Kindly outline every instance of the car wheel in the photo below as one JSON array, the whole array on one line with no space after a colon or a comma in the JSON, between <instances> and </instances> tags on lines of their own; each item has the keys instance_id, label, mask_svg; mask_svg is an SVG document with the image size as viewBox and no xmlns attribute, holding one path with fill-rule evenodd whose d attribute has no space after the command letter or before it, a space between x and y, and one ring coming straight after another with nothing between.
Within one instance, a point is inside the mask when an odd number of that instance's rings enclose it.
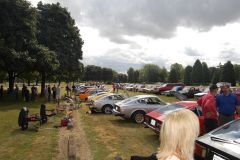
<instances>
[{"instance_id":1,"label":"car wheel","mask_svg":"<svg viewBox=\"0 0 240 160\"><path fill-rule=\"evenodd\" d=\"M134 113L133 118L134 122L138 123L139 124L143 123L144 121L144 117L145 113L142 111L138 111Z\"/></svg>"},{"instance_id":2,"label":"car wheel","mask_svg":"<svg viewBox=\"0 0 240 160\"><path fill-rule=\"evenodd\" d=\"M105 105L102 110L103 110L103 113L108 114L112 114L112 108L114 108L110 105Z\"/></svg>"}]
</instances>

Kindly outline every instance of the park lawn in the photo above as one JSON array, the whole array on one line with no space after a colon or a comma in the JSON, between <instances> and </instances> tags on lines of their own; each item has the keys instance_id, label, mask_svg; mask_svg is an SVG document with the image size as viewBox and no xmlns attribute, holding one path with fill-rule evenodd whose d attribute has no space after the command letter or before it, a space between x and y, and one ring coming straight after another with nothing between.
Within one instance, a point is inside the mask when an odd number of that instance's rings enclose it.
<instances>
[{"instance_id":1,"label":"park lawn","mask_svg":"<svg viewBox=\"0 0 240 160\"><path fill-rule=\"evenodd\" d=\"M81 118L86 135L89 142L93 157L97 160L112 160L115 156L120 156L124 159L129 160L131 155L139 155L148 156L156 152L159 145L159 137L152 130L148 128L144 128L144 125L136 124L129 120L124 120L119 117L116 117L112 115L105 115L100 113L94 114L86 114L89 108L85 105L82 106L84 107L80 110ZM173 97L160 96L161 99L167 102L174 102L178 100ZM127 92L131 96L136 95L142 93L134 92ZM123 91L119 91L120 93Z\"/></svg>"},{"instance_id":2,"label":"park lawn","mask_svg":"<svg viewBox=\"0 0 240 160\"><path fill-rule=\"evenodd\" d=\"M41 126L38 132L33 130L33 125L38 123L29 123L29 130L25 131L21 131L18 126L18 115L20 110L23 106L27 106L29 109L29 114L39 113L39 108L42 101L34 102L9 102L5 101L0 103L0 143L1 141L0 150L1 159L5 159L18 160L22 159L27 160L40 160L53 159L56 157L58 146L58 135L59 129L53 128L53 124L59 124L61 115L56 116L54 117L50 117L48 123ZM47 109L54 108L56 104L52 103L46 103Z\"/></svg>"}]
</instances>

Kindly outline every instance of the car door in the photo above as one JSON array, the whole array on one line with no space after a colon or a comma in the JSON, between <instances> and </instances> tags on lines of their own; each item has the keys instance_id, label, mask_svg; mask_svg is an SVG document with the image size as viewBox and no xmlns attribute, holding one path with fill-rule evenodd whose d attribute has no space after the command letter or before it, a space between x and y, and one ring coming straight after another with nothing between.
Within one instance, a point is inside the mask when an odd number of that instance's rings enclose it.
<instances>
[{"instance_id":1,"label":"car door","mask_svg":"<svg viewBox=\"0 0 240 160\"><path fill-rule=\"evenodd\" d=\"M155 97L149 97L147 100L147 111L150 112L154 110L159 108L160 107L164 105L164 101L163 103L159 98Z\"/></svg>"}]
</instances>

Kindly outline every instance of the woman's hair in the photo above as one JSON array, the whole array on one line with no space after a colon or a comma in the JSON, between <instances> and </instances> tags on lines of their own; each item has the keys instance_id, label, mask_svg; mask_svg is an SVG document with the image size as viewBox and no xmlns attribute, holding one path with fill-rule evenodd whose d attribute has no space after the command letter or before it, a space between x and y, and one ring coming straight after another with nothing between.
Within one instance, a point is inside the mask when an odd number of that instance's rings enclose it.
<instances>
[{"instance_id":1,"label":"woman's hair","mask_svg":"<svg viewBox=\"0 0 240 160\"><path fill-rule=\"evenodd\" d=\"M178 157L181 160L192 160L193 158L194 151L195 141L199 134L199 121L196 115L191 111L187 109L180 109L182 110L175 111L166 116L166 117L161 128L160 137L160 147L157 156L158 160L165 160L170 157L174 155Z\"/></svg>"}]
</instances>

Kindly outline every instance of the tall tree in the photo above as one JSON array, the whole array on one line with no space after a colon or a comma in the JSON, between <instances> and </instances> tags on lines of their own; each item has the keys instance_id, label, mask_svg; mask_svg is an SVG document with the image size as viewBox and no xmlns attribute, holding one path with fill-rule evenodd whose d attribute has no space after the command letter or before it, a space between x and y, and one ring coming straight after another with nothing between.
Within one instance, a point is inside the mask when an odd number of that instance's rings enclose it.
<instances>
[{"instance_id":1,"label":"tall tree","mask_svg":"<svg viewBox=\"0 0 240 160\"><path fill-rule=\"evenodd\" d=\"M178 63L175 63L171 65L171 69L174 69L176 72L177 76L176 77L176 81L182 81L184 76L184 70L182 65Z\"/></svg>"},{"instance_id":2,"label":"tall tree","mask_svg":"<svg viewBox=\"0 0 240 160\"><path fill-rule=\"evenodd\" d=\"M130 67L127 72L128 76L128 81L129 83L133 83L134 81L134 69L131 67Z\"/></svg>"},{"instance_id":3,"label":"tall tree","mask_svg":"<svg viewBox=\"0 0 240 160\"><path fill-rule=\"evenodd\" d=\"M234 70L233 63L232 65L231 61L229 61L223 65L221 74L220 78L222 82L227 82L231 83L232 86L236 86L236 83Z\"/></svg>"},{"instance_id":4,"label":"tall tree","mask_svg":"<svg viewBox=\"0 0 240 160\"><path fill-rule=\"evenodd\" d=\"M193 67L192 72L192 76L191 80L192 78L192 83L195 84L202 84L203 80L203 74L202 65L199 59L197 59L194 64Z\"/></svg>"},{"instance_id":5,"label":"tall tree","mask_svg":"<svg viewBox=\"0 0 240 160\"><path fill-rule=\"evenodd\" d=\"M192 68L193 70L192 66L189 65L185 67L184 72L184 83L187 85L191 85L192 80L191 82L191 80Z\"/></svg>"},{"instance_id":6,"label":"tall tree","mask_svg":"<svg viewBox=\"0 0 240 160\"><path fill-rule=\"evenodd\" d=\"M40 44L47 46L51 50L55 52L60 65L56 75L58 76L58 79L68 79L68 75L73 73L74 75L76 68L79 69L81 65L80 61L82 58L82 49L83 41L80 35L79 30L76 25L74 20L71 16L67 9L60 6L60 3L54 4L44 4L41 2L39 2L37 8L39 13L38 20L38 24L37 26L39 31L37 35L37 38ZM43 77L44 79L44 72Z\"/></svg>"},{"instance_id":7,"label":"tall tree","mask_svg":"<svg viewBox=\"0 0 240 160\"><path fill-rule=\"evenodd\" d=\"M106 81L111 82L112 82L113 78L113 70L109 68L102 68L102 78L104 82L108 82Z\"/></svg>"},{"instance_id":8,"label":"tall tree","mask_svg":"<svg viewBox=\"0 0 240 160\"><path fill-rule=\"evenodd\" d=\"M171 68L168 79L169 82L173 83L177 83L179 81L179 77L177 76L179 76L175 68Z\"/></svg>"},{"instance_id":9,"label":"tall tree","mask_svg":"<svg viewBox=\"0 0 240 160\"><path fill-rule=\"evenodd\" d=\"M210 77L211 79L210 75L210 71L207 65L207 63L203 62L202 65L203 79L202 77L203 81L203 84L208 84L210 81Z\"/></svg>"},{"instance_id":10,"label":"tall tree","mask_svg":"<svg viewBox=\"0 0 240 160\"><path fill-rule=\"evenodd\" d=\"M154 82L158 82L160 78L160 69L158 65L152 64L145 64L141 70L140 71L140 80L143 82L153 83Z\"/></svg>"},{"instance_id":11,"label":"tall tree","mask_svg":"<svg viewBox=\"0 0 240 160\"><path fill-rule=\"evenodd\" d=\"M8 73L9 87L10 91L13 91L14 84L15 78L24 72L34 60L30 57L30 53L27 50L28 45L31 41L35 40L36 28L36 10L32 7L30 3L25 0L0 0L0 33L3 43L0 47L0 67Z\"/></svg>"},{"instance_id":12,"label":"tall tree","mask_svg":"<svg viewBox=\"0 0 240 160\"><path fill-rule=\"evenodd\" d=\"M102 81L102 68L98 66L91 65L87 65L84 69L84 80L89 81Z\"/></svg>"},{"instance_id":13,"label":"tall tree","mask_svg":"<svg viewBox=\"0 0 240 160\"><path fill-rule=\"evenodd\" d=\"M235 77L236 81L240 82L240 65L238 64L234 64L234 69Z\"/></svg>"},{"instance_id":14,"label":"tall tree","mask_svg":"<svg viewBox=\"0 0 240 160\"><path fill-rule=\"evenodd\" d=\"M140 75L139 70L135 70L134 73L134 83L138 83L139 81L139 73Z\"/></svg>"},{"instance_id":15,"label":"tall tree","mask_svg":"<svg viewBox=\"0 0 240 160\"><path fill-rule=\"evenodd\" d=\"M53 70L54 72L59 66L59 62L58 60L55 52L50 50L46 47L45 46L34 43L31 43L28 48L29 52L32 53L32 57L36 60L35 61L31 67L33 70L38 71L41 75L41 96L44 96L44 92L46 77L46 73L53 74Z\"/></svg>"},{"instance_id":16,"label":"tall tree","mask_svg":"<svg viewBox=\"0 0 240 160\"><path fill-rule=\"evenodd\" d=\"M160 74L159 81L162 82L166 82L168 77L168 72L166 68L164 67L160 69Z\"/></svg>"}]
</instances>

